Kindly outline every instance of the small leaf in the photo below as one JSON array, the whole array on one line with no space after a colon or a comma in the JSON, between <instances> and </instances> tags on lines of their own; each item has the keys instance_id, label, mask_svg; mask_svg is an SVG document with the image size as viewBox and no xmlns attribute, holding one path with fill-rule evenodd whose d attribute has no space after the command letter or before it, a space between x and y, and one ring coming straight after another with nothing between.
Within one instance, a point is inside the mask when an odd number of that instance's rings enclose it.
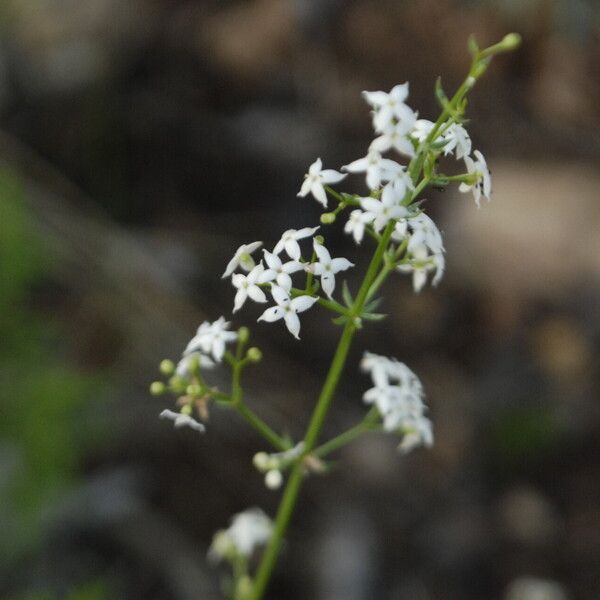
<instances>
[{"instance_id":1,"label":"small leaf","mask_svg":"<svg viewBox=\"0 0 600 600\"><path fill-rule=\"evenodd\" d=\"M344 280L342 290L342 296L344 301L348 307L352 306L354 302L354 300L349 290L349 288L346 280Z\"/></svg>"},{"instance_id":2,"label":"small leaf","mask_svg":"<svg viewBox=\"0 0 600 600\"><path fill-rule=\"evenodd\" d=\"M381 313L363 313L360 317L368 321L380 321L386 318L388 315Z\"/></svg>"},{"instance_id":3,"label":"small leaf","mask_svg":"<svg viewBox=\"0 0 600 600\"><path fill-rule=\"evenodd\" d=\"M383 299L384 298L376 298L365 305L364 310L364 312L372 312L377 309L380 305Z\"/></svg>"},{"instance_id":4,"label":"small leaf","mask_svg":"<svg viewBox=\"0 0 600 600\"><path fill-rule=\"evenodd\" d=\"M341 316L332 319L332 322L337 325L345 325L348 319L348 316L346 315L339 315Z\"/></svg>"},{"instance_id":5,"label":"small leaf","mask_svg":"<svg viewBox=\"0 0 600 600\"><path fill-rule=\"evenodd\" d=\"M470 35L468 41L468 49L470 53L474 58L479 54L480 50L477 43L475 38L474 35Z\"/></svg>"}]
</instances>

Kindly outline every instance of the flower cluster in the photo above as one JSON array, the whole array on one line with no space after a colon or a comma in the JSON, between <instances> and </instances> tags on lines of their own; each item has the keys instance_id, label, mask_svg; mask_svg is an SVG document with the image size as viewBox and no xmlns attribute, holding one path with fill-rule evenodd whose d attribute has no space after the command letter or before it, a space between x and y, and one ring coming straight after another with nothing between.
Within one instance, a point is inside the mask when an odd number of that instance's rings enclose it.
<instances>
[{"instance_id":1,"label":"flower cluster","mask_svg":"<svg viewBox=\"0 0 600 600\"><path fill-rule=\"evenodd\" d=\"M399 448L403 452L408 452L420 445L429 446L433 444L432 422L424 415L426 408L423 402L423 389L420 380L405 364L394 359L366 352L361 362L361 370L370 373L374 386L365 392L363 396L365 403L374 404L382 417L384 430L393 433L399 433L403 436Z\"/></svg>"},{"instance_id":2,"label":"flower cluster","mask_svg":"<svg viewBox=\"0 0 600 600\"><path fill-rule=\"evenodd\" d=\"M282 471L286 469L297 459L301 456L304 449L304 442L300 443L286 451L269 454L265 452L260 452L255 455L253 459L253 463L256 469L265 475L265 484L268 489L278 489L281 485L283 481Z\"/></svg>"}]
</instances>

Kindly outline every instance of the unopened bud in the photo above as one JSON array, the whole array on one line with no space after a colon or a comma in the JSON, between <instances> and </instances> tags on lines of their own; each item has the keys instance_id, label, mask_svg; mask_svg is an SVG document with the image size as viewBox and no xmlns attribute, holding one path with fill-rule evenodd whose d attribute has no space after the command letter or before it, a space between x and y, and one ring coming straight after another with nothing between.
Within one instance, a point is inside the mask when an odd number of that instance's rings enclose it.
<instances>
[{"instance_id":1,"label":"unopened bud","mask_svg":"<svg viewBox=\"0 0 600 600\"><path fill-rule=\"evenodd\" d=\"M197 384L191 384L187 386L186 391L187 395L194 397L200 396L201 395L203 390L201 386Z\"/></svg>"},{"instance_id":2,"label":"unopened bud","mask_svg":"<svg viewBox=\"0 0 600 600\"><path fill-rule=\"evenodd\" d=\"M253 464L258 471L264 471L268 469L269 461L269 455L264 452L259 452L253 456Z\"/></svg>"},{"instance_id":3,"label":"unopened bud","mask_svg":"<svg viewBox=\"0 0 600 600\"><path fill-rule=\"evenodd\" d=\"M257 347L252 347L248 349L247 354L247 358L252 362L259 362L262 358L262 351Z\"/></svg>"},{"instance_id":4,"label":"unopened bud","mask_svg":"<svg viewBox=\"0 0 600 600\"><path fill-rule=\"evenodd\" d=\"M181 414L188 416L191 416L193 410L191 404L185 404L180 410Z\"/></svg>"},{"instance_id":5,"label":"unopened bud","mask_svg":"<svg viewBox=\"0 0 600 600\"><path fill-rule=\"evenodd\" d=\"M271 490L275 490L280 488L283 482L283 476L279 470L269 470L265 476L265 484L267 488Z\"/></svg>"},{"instance_id":6,"label":"unopened bud","mask_svg":"<svg viewBox=\"0 0 600 600\"><path fill-rule=\"evenodd\" d=\"M185 391L187 383L185 379L178 375L174 375L169 381L169 383L174 392L181 393Z\"/></svg>"},{"instance_id":7,"label":"unopened bud","mask_svg":"<svg viewBox=\"0 0 600 600\"><path fill-rule=\"evenodd\" d=\"M334 213L330 212L329 213L325 213L321 214L320 219L321 223L324 224L330 224L334 223L336 219L336 215Z\"/></svg>"},{"instance_id":8,"label":"unopened bud","mask_svg":"<svg viewBox=\"0 0 600 600\"><path fill-rule=\"evenodd\" d=\"M159 381L154 381L150 386L150 393L155 396L163 395L166 391L166 387L164 383Z\"/></svg>"},{"instance_id":9,"label":"unopened bud","mask_svg":"<svg viewBox=\"0 0 600 600\"><path fill-rule=\"evenodd\" d=\"M521 36L517 33L510 33L505 36L500 43L503 50L508 51L514 50L520 46L522 40Z\"/></svg>"},{"instance_id":10,"label":"unopened bud","mask_svg":"<svg viewBox=\"0 0 600 600\"><path fill-rule=\"evenodd\" d=\"M239 342L243 344L247 343L248 340L250 335L250 332L248 328L244 326L242 326L238 331L238 336Z\"/></svg>"},{"instance_id":11,"label":"unopened bud","mask_svg":"<svg viewBox=\"0 0 600 600\"><path fill-rule=\"evenodd\" d=\"M167 376L171 376L174 373L175 369L175 365L172 360L166 359L160 362L159 369L161 373Z\"/></svg>"},{"instance_id":12,"label":"unopened bud","mask_svg":"<svg viewBox=\"0 0 600 600\"><path fill-rule=\"evenodd\" d=\"M319 244L323 245L325 241L324 237L320 235L318 235L314 237L314 241Z\"/></svg>"}]
</instances>

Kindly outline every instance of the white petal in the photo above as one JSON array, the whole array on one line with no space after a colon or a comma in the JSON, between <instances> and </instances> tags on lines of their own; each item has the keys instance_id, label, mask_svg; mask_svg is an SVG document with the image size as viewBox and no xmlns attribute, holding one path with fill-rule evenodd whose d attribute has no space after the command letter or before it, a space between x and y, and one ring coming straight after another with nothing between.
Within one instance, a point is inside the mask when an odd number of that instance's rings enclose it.
<instances>
[{"instance_id":1,"label":"white petal","mask_svg":"<svg viewBox=\"0 0 600 600\"><path fill-rule=\"evenodd\" d=\"M321 263L325 264L329 264L331 261L331 257L329 251L325 247L325 246L319 243L315 240L313 243L313 247L318 258Z\"/></svg>"},{"instance_id":2,"label":"white petal","mask_svg":"<svg viewBox=\"0 0 600 600\"><path fill-rule=\"evenodd\" d=\"M246 281L246 276L242 274L236 273L238 274L233 274L231 280L233 286L237 288L240 288Z\"/></svg>"},{"instance_id":3,"label":"white petal","mask_svg":"<svg viewBox=\"0 0 600 600\"><path fill-rule=\"evenodd\" d=\"M237 312L243 305L248 295L247 290L243 288L240 288L235 295L233 313Z\"/></svg>"},{"instance_id":4,"label":"white petal","mask_svg":"<svg viewBox=\"0 0 600 600\"><path fill-rule=\"evenodd\" d=\"M387 134L383 134L372 141L369 147L369 151L386 152L391 148L392 142L391 137Z\"/></svg>"},{"instance_id":5,"label":"white petal","mask_svg":"<svg viewBox=\"0 0 600 600\"><path fill-rule=\"evenodd\" d=\"M299 271L304 270L304 265L297 261L289 261L282 265L282 269L284 273L291 274Z\"/></svg>"},{"instance_id":6,"label":"white petal","mask_svg":"<svg viewBox=\"0 0 600 600\"><path fill-rule=\"evenodd\" d=\"M327 208L327 196L323 186L320 182L316 182L312 184L311 189L312 196L325 208Z\"/></svg>"},{"instance_id":7,"label":"white petal","mask_svg":"<svg viewBox=\"0 0 600 600\"><path fill-rule=\"evenodd\" d=\"M289 302L289 294L285 290L280 287L276 285L271 285L271 292L274 299L279 305L287 305Z\"/></svg>"},{"instance_id":8,"label":"white petal","mask_svg":"<svg viewBox=\"0 0 600 600\"><path fill-rule=\"evenodd\" d=\"M312 297L308 295L303 295L295 298L291 301L290 305L291 309L295 312L304 312L310 308L318 301L318 297Z\"/></svg>"},{"instance_id":9,"label":"white petal","mask_svg":"<svg viewBox=\"0 0 600 600\"><path fill-rule=\"evenodd\" d=\"M363 91L362 95L366 102L372 106L376 107L381 106L388 101L389 96L386 92L380 91L375 91L371 92L367 91Z\"/></svg>"},{"instance_id":10,"label":"white petal","mask_svg":"<svg viewBox=\"0 0 600 600\"><path fill-rule=\"evenodd\" d=\"M393 146L398 153L403 154L411 158L415 156L415 151L413 146L411 142L407 138L403 137L399 137L394 140Z\"/></svg>"},{"instance_id":11,"label":"white petal","mask_svg":"<svg viewBox=\"0 0 600 600\"><path fill-rule=\"evenodd\" d=\"M291 312L287 312L284 317L285 322L286 326L292 335L297 339L299 339L300 325L300 321L298 317L295 313Z\"/></svg>"},{"instance_id":12,"label":"white petal","mask_svg":"<svg viewBox=\"0 0 600 600\"><path fill-rule=\"evenodd\" d=\"M355 266L348 259L341 257L337 257L339 258L334 258L331 262L331 267L333 272L336 273L347 270L349 268Z\"/></svg>"},{"instance_id":13,"label":"white petal","mask_svg":"<svg viewBox=\"0 0 600 600\"><path fill-rule=\"evenodd\" d=\"M282 318L284 314L284 310L279 306L274 306L265 310L261 316L256 320L259 321L274 322Z\"/></svg>"},{"instance_id":14,"label":"white petal","mask_svg":"<svg viewBox=\"0 0 600 600\"><path fill-rule=\"evenodd\" d=\"M282 272L277 275L277 285L287 292L291 290L293 283L291 278L289 274Z\"/></svg>"},{"instance_id":15,"label":"white petal","mask_svg":"<svg viewBox=\"0 0 600 600\"><path fill-rule=\"evenodd\" d=\"M317 158L310 166L308 172L308 173L312 175L316 175L320 173L322 169L322 162L321 158Z\"/></svg>"},{"instance_id":16,"label":"white petal","mask_svg":"<svg viewBox=\"0 0 600 600\"><path fill-rule=\"evenodd\" d=\"M247 288L247 292L248 296L254 301L258 303L264 303L268 301L263 291L258 286L253 285Z\"/></svg>"},{"instance_id":17,"label":"white petal","mask_svg":"<svg viewBox=\"0 0 600 600\"><path fill-rule=\"evenodd\" d=\"M297 196L301 197L305 197L310 191L312 183L307 177L303 182L300 190L297 194Z\"/></svg>"},{"instance_id":18,"label":"white petal","mask_svg":"<svg viewBox=\"0 0 600 600\"><path fill-rule=\"evenodd\" d=\"M374 198L369 197L365 197L360 199L360 203L362 208L372 213L378 214L377 213L381 212L382 206L380 201Z\"/></svg>"},{"instance_id":19,"label":"white petal","mask_svg":"<svg viewBox=\"0 0 600 600\"><path fill-rule=\"evenodd\" d=\"M380 187L381 179L381 169L378 167L368 167L366 175L366 182L369 189L374 190Z\"/></svg>"},{"instance_id":20,"label":"white petal","mask_svg":"<svg viewBox=\"0 0 600 600\"><path fill-rule=\"evenodd\" d=\"M306 269L309 272L315 274L313 275L322 276L325 271L325 266L321 263L316 262L318 263L313 263L307 266Z\"/></svg>"},{"instance_id":21,"label":"white petal","mask_svg":"<svg viewBox=\"0 0 600 600\"><path fill-rule=\"evenodd\" d=\"M258 282L259 283L267 283L272 281L276 279L277 275L277 272L273 269L266 269L268 270L263 271L260 276Z\"/></svg>"},{"instance_id":22,"label":"white petal","mask_svg":"<svg viewBox=\"0 0 600 600\"><path fill-rule=\"evenodd\" d=\"M239 263L239 258L236 254L228 263L224 272L221 277L221 278L225 278L231 275Z\"/></svg>"},{"instance_id":23,"label":"white petal","mask_svg":"<svg viewBox=\"0 0 600 600\"><path fill-rule=\"evenodd\" d=\"M301 229L296 231L294 235L294 239L296 240L303 239L312 235L319 229L319 226L313 228L307 227Z\"/></svg>"},{"instance_id":24,"label":"white petal","mask_svg":"<svg viewBox=\"0 0 600 600\"><path fill-rule=\"evenodd\" d=\"M225 340L218 338L213 341L212 348L212 354L217 362L221 362L225 349Z\"/></svg>"},{"instance_id":25,"label":"white petal","mask_svg":"<svg viewBox=\"0 0 600 600\"><path fill-rule=\"evenodd\" d=\"M326 169L321 172L321 176L323 183L329 184L333 184L338 183L344 179L348 174L341 173L335 170L330 169Z\"/></svg>"},{"instance_id":26,"label":"white petal","mask_svg":"<svg viewBox=\"0 0 600 600\"><path fill-rule=\"evenodd\" d=\"M265 250L263 252L267 265L272 269L278 270L282 264L281 260L277 254L269 252Z\"/></svg>"},{"instance_id":27,"label":"white petal","mask_svg":"<svg viewBox=\"0 0 600 600\"><path fill-rule=\"evenodd\" d=\"M301 252L300 247L298 243L295 239L289 239L284 243L284 247L289 257L295 260L299 260L301 257Z\"/></svg>"},{"instance_id":28,"label":"white petal","mask_svg":"<svg viewBox=\"0 0 600 600\"><path fill-rule=\"evenodd\" d=\"M368 162L366 157L359 159L354 161L349 164L342 167L343 170L353 173L357 173L364 172L368 166Z\"/></svg>"},{"instance_id":29,"label":"white petal","mask_svg":"<svg viewBox=\"0 0 600 600\"><path fill-rule=\"evenodd\" d=\"M331 271L321 276L320 280L322 289L331 300L332 294L335 288L335 276Z\"/></svg>"}]
</instances>

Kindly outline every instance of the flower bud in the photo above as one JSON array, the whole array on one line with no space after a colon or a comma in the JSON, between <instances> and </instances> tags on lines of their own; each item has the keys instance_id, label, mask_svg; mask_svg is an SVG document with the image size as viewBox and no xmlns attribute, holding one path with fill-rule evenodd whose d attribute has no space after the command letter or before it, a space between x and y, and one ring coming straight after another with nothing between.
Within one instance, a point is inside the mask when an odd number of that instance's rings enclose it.
<instances>
[{"instance_id":1,"label":"flower bud","mask_svg":"<svg viewBox=\"0 0 600 600\"><path fill-rule=\"evenodd\" d=\"M185 404L180 410L181 414L189 416L191 416L193 410L191 404Z\"/></svg>"},{"instance_id":2,"label":"flower bud","mask_svg":"<svg viewBox=\"0 0 600 600\"><path fill-rule=\"evenodd\" d=\"M201 386L197 384L191 384L187 386L186 391L187 395L194 397L200 396L201 395L203 390Z\"/></svg>"},{"instance_id":3,"label":"flower bud","mask_svg":"<svg viewBox=\"0 0 600 600\"><path fill-rule=\"evenodd\" d=\"M253 456L253 464L257 470L263 472L267 470L270 462L268 454L264 452L259 452Z\"/></svg>"},{"instance_id":4,"label":"flower bud","mask_svg":"<svg viewBox=\"0 0 600 600\"><path fill-rule=\"evenodd\" d=\"M324 245L325 241L324 237L320 235L318 235L314 237L314 241L319 244Z\"/></svg>"},{"instance_id":5,"label":"flower bud","mask_svg":"<svg viewBox=\"0 0 600 600\"><path fill-rule=\"evenodd\" d=\"M280 488L283 482L283 476L279 470L269 470L265 476L265 484L267 488L271 490L275 490Z\"/></svg>"},{"instance_id":6,"label":"flower bud","mask_svg":"<svg viewBox=\"0 0 600 600\"><path fill-rule=\"evenodd\" d=\"M170 378L169 383L173 391L177 393L182 393L185 391L187 383L185 379L178 375L176 375Z\"/></svg>"},{"instance_id":7,"label":"flower bud","mask_svg":"<svg viewBox=\"0 0 600 600\"><path fill-rule=\"evenodd\" d=\"M249 339L250 336L250 332L248 328L244 326L242 326L238 331L238 339L241 344L246 344Z\"/></svg>"},{"instance_id":8,"label":"flower bud","mask_svg":"<svg viewBox=\"0 0 600 600\"><path fill-rule=\"evenodd\" d=\"M510 33L505 36L499 44L503 51L511 51L519 47L522 40L521 36L517 33Z\"/></svg>"},{"instance_id":9,"label":"flower bud","mask_svg":"<svg viewBox=\"0 0 600 600\"><path fill-rule=\"evenodd\" d=\"M247 358L252 362L259 362L262 358L262 351L257 347L252 347L248 349L247 354Z\"/></svg>"},{"instance_id":10,"label":"flower bud","mask_svg":"<svg viewBox=\"0 0 600 600\"><path fill-rule=\"evenodd\" d=\"M253 589L253 585L252 580L248 575L243 575L237 582L235 592L235 596L236 600L250 600Z\"/></svg>"},{"instance_id":11,"label":"flower bud","mask_svg":"<svg viewBox=\"0 0 600 600\"><path fill-rule=\"evenodd\" d=\"M330 224L334 223L336 219L336 215L334 213L330 212L329 213L325 213L321 214L320 221L324 224Z\"/></svg>"},{"instance_id":12,"label":"flower bud","mask_svg":"<svg viewBox=\"0 0 600 600\"><path fill-rule=\"evenodd\" d=\"M165 393L167 388L166 387L164 383L159 381L154 381L150 386L150 393L155 396L157 396L161 395Z\"/></svg>"},{"instance_id":13,"label":"flower bud","mask_svg":"<svg viewBox=\"0 0 600 600\"><path fill-rule=\"evenodd\" d=\"M166 359L160 362L159 369L161 373L167 376L172 376L175 370L175 365L172 360Z\"/></svg>"}]
</instances>

